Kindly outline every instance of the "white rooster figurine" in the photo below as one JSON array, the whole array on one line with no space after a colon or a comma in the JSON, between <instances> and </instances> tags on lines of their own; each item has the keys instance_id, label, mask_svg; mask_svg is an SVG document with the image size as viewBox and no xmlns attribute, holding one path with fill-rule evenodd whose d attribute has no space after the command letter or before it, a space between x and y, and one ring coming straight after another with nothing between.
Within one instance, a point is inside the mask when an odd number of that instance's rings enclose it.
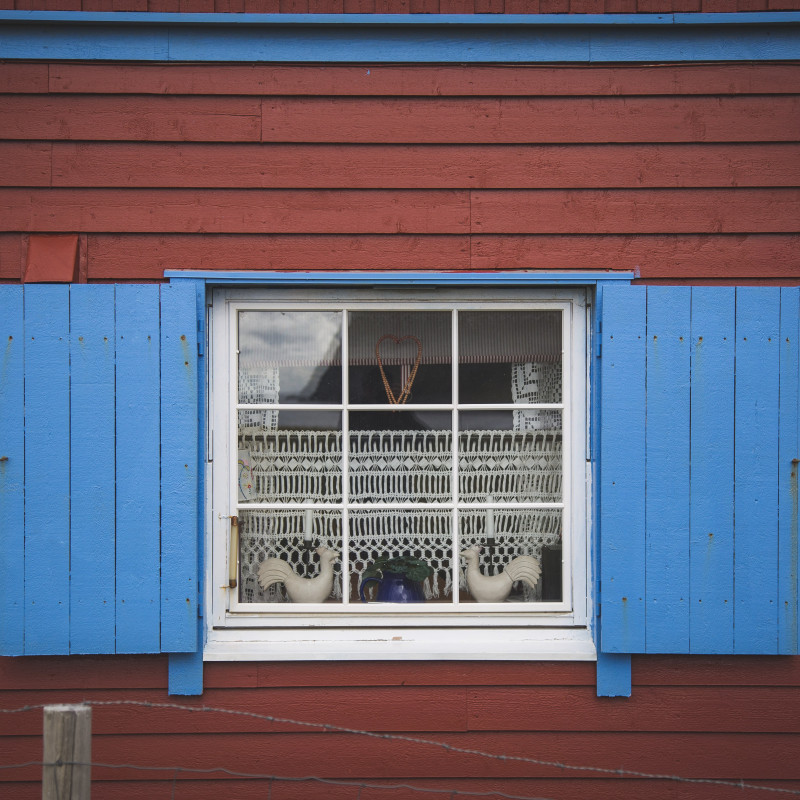
<instances>
[{"instance_id":1,"label":"white rooster figurine","mask_svg":"<svg viewBox=\"0 0 800 800\"><path fill-rule=\"evenodd\" d=\"M264 590L276 583L283 583L290 601L296 603L317 603L324 602L331 593L334 576L333 563L339 556L338 552L321 546L316 551L320 558L320 572L313 578L301 578L286 561L278 558L268 558L260 565L258 573L258 580Z\"/></svg>"},{"instance_id":2,"label":"white rooster figurine","mask_svg":"<svg viewBox=\"0 0 800 800\"><path fill-rule=\"evenodd\" d=\"M541 573L540 561L532 556L524 555L518 556L510 561L501 573L493 575L485 575L480 572L478 564L481 547L477 545L472 545L460 553L467 563L466 578L468 590L476 602L487 603L497 603L505 601L509 595L514 582L519 580L528 584L531 588L535 588Z\"/></svg>"}]
</instances>

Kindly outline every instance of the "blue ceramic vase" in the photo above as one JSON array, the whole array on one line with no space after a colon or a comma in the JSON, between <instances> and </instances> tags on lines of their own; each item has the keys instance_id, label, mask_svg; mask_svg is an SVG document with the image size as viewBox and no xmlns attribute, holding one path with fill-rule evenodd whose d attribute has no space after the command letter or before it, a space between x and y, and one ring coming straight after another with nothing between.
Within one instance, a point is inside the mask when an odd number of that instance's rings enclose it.
<instances>
[{"instance_id":1,"label":"blue ceramic vase","mask_svg":"<svg viewBox=\"0 0 800 800\"><path fill-rule=\"evenodd\" d=\"M364 591L368 583L373 582L378 584L375 602L396 603L419 603L425 601L424 592L420 583L413 581L405 574L382 571L382 578L374 577L367 577L362 580L359 587L359 594L362 602L368 602Z\"/></svg>"}]
</instances>

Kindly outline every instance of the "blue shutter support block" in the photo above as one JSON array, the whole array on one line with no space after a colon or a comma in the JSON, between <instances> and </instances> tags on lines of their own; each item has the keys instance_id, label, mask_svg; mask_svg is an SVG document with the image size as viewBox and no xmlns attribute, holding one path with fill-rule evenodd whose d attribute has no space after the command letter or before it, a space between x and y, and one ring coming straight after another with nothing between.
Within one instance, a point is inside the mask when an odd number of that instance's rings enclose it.
<instances>
[{"instance_id":1,"label":"blue shutter support block","mask_svg":"<svg viewBox=\"0 0 800 800\"><path fill-rule=\"evenodd\" d=\"M160 651L160 357L159 285L130 285L116 286L117 362L116 395L116 464L117 486L116 505L117 539L116 549L117 569L116 605L118 653L147 653Z\"/></svg>"},{"instance_id":2,"label":"blue shutter support block","mask_svg":"<svg viewBox=\"0 0 800 800\"><path fill-rule=\"evenodd\" d=\"M70 653L113 653L115 649L115 372L114 287L110 285L84 285L70 286L70 476L71 488L70 521Z\"/></svg>"},{"instance_id":3,"label":"blue shutter support block","mask_svg":"<svg viewBox=\"0 0 800 800\"><path fill-rule=\"evenodd\" d=\"M630 697L632 692L632 682L631 655L622 653L610 653L598 652L596 671L597 697Z\"/></svg>"},{"instance_id":4,"label":"blue shutter support block","mask_svg":"<svg viewBox=\"0 0 800 800\"><path fill-rule=\"evenodd\" d=\"M643 61L776 60L797 58L800 41L800 14L793 12L713 14L435 15L304 14L185 14L4 11L0 13L0 58L162 61L428 63L523 63L570 62L597 63Z\"/></svg>"},{"instance_id":5,"label":"blue shutter support block","mask_svg":"<svg viewBox=\"0 0 800 800\"><path fill-rule=\"evenodd\" d=\"M70 596L69 576L70 562L70 453L69 297L69 287L65 285L29 285L24 290L25 326L25 557L24 561L25 589L25 654L69 654Z\"/></svg>"},{"instance_id":6,"label":"blue shutter support block","mask_svg":"<svg viewBox=\"0 0 800 800\"><path fill-rule=\"evenodd\" d=\"M692 378L691 401L692 439L691 449L690 572L690 652L715 653L731 653L733 649L734 453L735 287L693 287L692 292Z\"/></svg>"},{"instance_id":7,"label":"blue shutter support block","mask_svg":"<svg viewBox=\"0 0 800 800\"><path fill-rule=\"evenodd\" d=\"M24 341L23 290L21 286L0 285L0 421L0 540L0 655L21 655L24 651L25 590L24 579L24 396Z\"/></svg>"}]
</instances>

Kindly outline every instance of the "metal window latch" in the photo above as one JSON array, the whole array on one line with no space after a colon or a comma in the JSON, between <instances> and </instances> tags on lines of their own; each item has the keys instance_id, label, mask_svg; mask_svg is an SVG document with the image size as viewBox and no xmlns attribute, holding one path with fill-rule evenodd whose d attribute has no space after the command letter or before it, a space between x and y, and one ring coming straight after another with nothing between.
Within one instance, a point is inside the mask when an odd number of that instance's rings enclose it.
<instances>
[{"instance_id":1,"label":"metal window latch","mask_svg":"<svg viewBox=\"0 0 800 800\"><path fill-rule=\"evenodd\" d=\"M229 563L229 581L228 588L235 589L238 584L239 543L239 525L237 516L230 516L230 540Z\"/></svg>"}]
</instances>

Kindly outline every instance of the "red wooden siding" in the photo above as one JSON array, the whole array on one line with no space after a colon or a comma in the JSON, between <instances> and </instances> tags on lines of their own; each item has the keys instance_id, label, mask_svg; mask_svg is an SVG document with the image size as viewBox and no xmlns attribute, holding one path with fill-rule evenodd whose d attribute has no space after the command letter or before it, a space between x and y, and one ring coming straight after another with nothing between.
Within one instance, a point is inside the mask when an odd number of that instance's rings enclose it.
<instances>
[{"instance_id":1,"label":"red wooden siding","mask_svg":"<svg viewBox=\"0 0 800 800\"><path fill-rule=\"evenodd\" d=\"M178 704L213 707L435 740L455 746L570 765L759 784L774 788L800 790L800 767L796 759L800 665L798 659L659 657L634 658L634 687L631 699L596 698L592 663L207 664L203 698ZM500 791L518 795L582 800L638 798L756 798L764 792L704 784L618 776L521 762L489 760L416 743L359 737L235 715L111 704L93 709L93 761L165 768L156 772L95 767L93 791L100 797L265 798L268 782L179 772L173 792L174 767L198 768L221 767L241 772L376 783L404 783L447 790ZM166 695L166 660L158 657L0 659L0 707L7 709L52 702L107 701L170 702ZM4 765L40 759L42 710L0 716ZM274 799L322 797L356 800L358 789L276 781L271 792ZM38 767L0 771L0 795L24 799L40 796ZM361 798L415 798L423 795L406 791L363 790Z\"/></svg>"},{"instance_id":2,"label":"red wooden siding","mask_svg":"<svg viewBox=\"0 0 800 800\"><path fill-rule=\"evenodd\" d=\"M81 233L81 263L90 281L157 280L170 268L356 270L638 269L648 281L712 280L787 281L800 272L800 64L531 67L323 67L104 65L29 63L0 66L0 280L19 281L30 233Z\"/></svg>"}]
</instances>

